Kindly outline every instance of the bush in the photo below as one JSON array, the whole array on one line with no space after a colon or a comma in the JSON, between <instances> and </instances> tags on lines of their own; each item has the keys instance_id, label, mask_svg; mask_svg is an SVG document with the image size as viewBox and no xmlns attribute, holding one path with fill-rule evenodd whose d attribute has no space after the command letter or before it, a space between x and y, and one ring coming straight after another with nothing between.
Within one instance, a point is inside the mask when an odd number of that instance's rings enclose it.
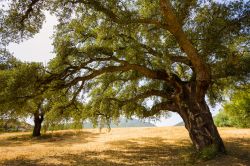
<instances>
[{"instance_id":1,"label":"bush","mask_svg":"<svg viewBox=\"0 0 250 166\"><path fill-rule=\"evenodd\" d=\"M226 102L223 106L223 110L215 117L215 124L220 127L229 127L234 126L232 127L246 128L250 128L250 88L248 87L247 87L243 90L238 90L234 92L230 98L230 101Z\"/></svg>"},{"instance_id":2,"label":"bush","mask_svg":"<svg viewBox=\"0 0 250 166\"><path fill-rule=\"evenodd\" d=\"M229 115L227 115L224 111L220 111L216 116L214 119L214 121L216 125L216 126L221 127L232 127L233 125L230 119Z\"/></svg>"}]
</instances>

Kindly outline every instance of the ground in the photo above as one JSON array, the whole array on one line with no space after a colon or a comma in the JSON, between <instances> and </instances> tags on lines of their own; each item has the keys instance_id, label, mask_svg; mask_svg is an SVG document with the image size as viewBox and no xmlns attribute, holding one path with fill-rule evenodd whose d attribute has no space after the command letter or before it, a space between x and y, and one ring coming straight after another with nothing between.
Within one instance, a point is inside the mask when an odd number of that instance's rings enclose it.
<instances>
[{"instance_id":1,"label":"ground","mask_svg":"<svg viewBox=\"0 0 250 166\"><path fill-rule=\"evenodd\" d=\"M151 128L116 128L108 132L104 130L100 132L98 129L91 129L59 131L47 134L38 139L30 137L31 133L8 133L0 134L0 165L7 165L11 166L20 165L47 165L51 166L62 165L89 165L93 166L97 165L102 166L110 165L127 166L133 165L152 166L189 165L216 166L227 166L231 165L240 166L246 166L250 165L250 129L219 128L219 131L224 141L229 154L225 156L217 156L214 160L204 161L198 160L193 156L191 144L188 134L184 127L153 127Z\"/></svg>"}]
</instances>

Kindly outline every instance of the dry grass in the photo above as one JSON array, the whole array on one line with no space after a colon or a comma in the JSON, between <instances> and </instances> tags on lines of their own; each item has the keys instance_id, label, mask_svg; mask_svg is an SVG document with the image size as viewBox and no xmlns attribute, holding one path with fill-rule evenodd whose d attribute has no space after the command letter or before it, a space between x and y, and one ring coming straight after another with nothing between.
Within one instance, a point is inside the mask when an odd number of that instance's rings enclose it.
<instances>
[{"instance_id":1,"label":"dry grass","mask_svg":"<svg viewBox=\"0 0 250 166\"><path fill-rule=\"evenodd\" d=\"M219 128L219 130L225 142L229 154L225 156L221 156L209 161L195 161L190 156L192 149L188 134L184 127L161 127L157 128L134 128L112 129L109 133L104 131L100 133L97 129L85 129L81 131L75 131L71 130L54 132L52 136L48 134L38 139L31 138L30 133L12 133L0 134L0 165L48 165L52 166L59 165L101 165L99 166L112 165L127 166L131 165L156 166L181 165L224 166L233 165L237 166L246 165L250 165L250 129Z\"/></svg>"}]
</instances>

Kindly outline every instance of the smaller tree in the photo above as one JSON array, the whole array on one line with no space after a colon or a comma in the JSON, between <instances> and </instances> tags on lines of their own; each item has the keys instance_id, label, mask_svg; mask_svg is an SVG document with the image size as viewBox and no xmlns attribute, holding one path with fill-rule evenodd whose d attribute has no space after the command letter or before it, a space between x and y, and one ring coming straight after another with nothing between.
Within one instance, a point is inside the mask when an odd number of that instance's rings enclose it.
<instances>
[{"instance_id":1,"label":"smaller tree","mask_svg":"<svg viewBox=\"0 0 250 166\"><path fill-rule=\"evenodd\" d=\"M47 79L46 69L39 63L23 63L17 60L11 56L2 56L1 66L0 75L0 109L1 115L8 114L8 116L20 118L29 116L34 118L33 136L36 137L41 135L42 124L45 118L49 118L46 123L53 122L53 124L60 123L66 118L70 119L71 117L75 121L80 121L81 116L75 115L78 109L76 96L71 93L72 89L68 88L68 89L63 88L59 90L55 90L51 87L53 87Z\"/></svg>"},{"instance_id":2,"label":"smaller tree","mask_svg":"<svg viewBox=\"0 0 250 166\"><path fill-rule=\"evenodd\" d=\"M43 100L42 96L38 96L39 92L38 88L39 86L38 82L41 78L42 69L40 64L36 63L23 63L17 60L16 60L1 66L6 67L0 71L1 90L0 91L0 103L1 113L5 113L9 112L10 115L18 117L26 117L31 115L34 115L35 128L34 129L33 136L37 136L41 135L37 132L35 132L39 127L38 122L41 123L43 119L43 111L40 106L43 106ZM9 58L7 58L6 62L9 62Z\"/></svg>"},{"instance_id":3,"label":"smaller tree","mask_svg":"<svg viewBox=\"0 0 250 166\"><path fill-rule=\"evenodd\" d=\"M215 122L217 125L218 126L232 126L245 128L249 128L250 126L250 86L248 85L249 86L244 86L242 90L242 88L237 90L231 95L230 100L223 105L223 109L222 110L217 116L215 120Z\"/></svg>"}]
</instances>

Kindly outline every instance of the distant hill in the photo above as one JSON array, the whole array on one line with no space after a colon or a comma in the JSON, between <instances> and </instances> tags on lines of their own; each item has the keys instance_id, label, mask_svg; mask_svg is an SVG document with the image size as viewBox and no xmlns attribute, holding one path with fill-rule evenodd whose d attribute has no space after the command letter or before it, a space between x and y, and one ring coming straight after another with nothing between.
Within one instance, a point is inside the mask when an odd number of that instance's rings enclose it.
<instances>
[{"instance_id":1,"label":"distant hill","mask_svg":"<svg viewBox=\"0 0 250 166\"><path fill-rule=\"evenodd\" d=\"M180 122L174 125L175 126L184 126L184 122L182 122L184 121Z\"/></svg>"},{"instance_id":2,"label":"distant hill","mask_svg":"<svg viewBox=\"0 0 250 166\"><path fill-rule=\"evenodd\" d=\"M111 122L110 128L119 128L136 127L155 127L155 125L149 122L141 121L143 120L133 119L129 120L131 119L120 118L119 123ZM80 124L68 123L60 123L62 124L57 124L53 126L47 126L49 127L45 130L59 130L76 129L80 129L81 127L81 125ZM94 128L92 123L90 122L86 122L85 120L82 127L85 128L89 129L90 128ZM101 127L103 128L107 128L107 124L106 126ZM98 126L95 127L98 128Z\"/></svg>"},{"instance_id":3,"label":"distant hill","mask_svg":"<svg viewBox=\"0 0 250 166\"><path fill-rule=\"evenodd\" d=\"M182 121L178 123L173 126L185 126L184 122ZM213 119L217 118L215 117L217 116L213 116Z\"/></svg>"},{"instance_id":4,"label":"distant hill","mask_svg":"<svg viewBox=\"0 0 250 166\"><path fill-rule=\"evenodd\" d=\"M118 121L120 122L117 124L113 122L112 121L110 127L113 128L119 128L134 127L155 127L155 125L149 122L141 121L143 120L133 119L126 119L122 118ZM93 127L92 123L88 122L84 122L83 126L85 127L83 128L93 128Z\"/></svg>"}]
</instances>

